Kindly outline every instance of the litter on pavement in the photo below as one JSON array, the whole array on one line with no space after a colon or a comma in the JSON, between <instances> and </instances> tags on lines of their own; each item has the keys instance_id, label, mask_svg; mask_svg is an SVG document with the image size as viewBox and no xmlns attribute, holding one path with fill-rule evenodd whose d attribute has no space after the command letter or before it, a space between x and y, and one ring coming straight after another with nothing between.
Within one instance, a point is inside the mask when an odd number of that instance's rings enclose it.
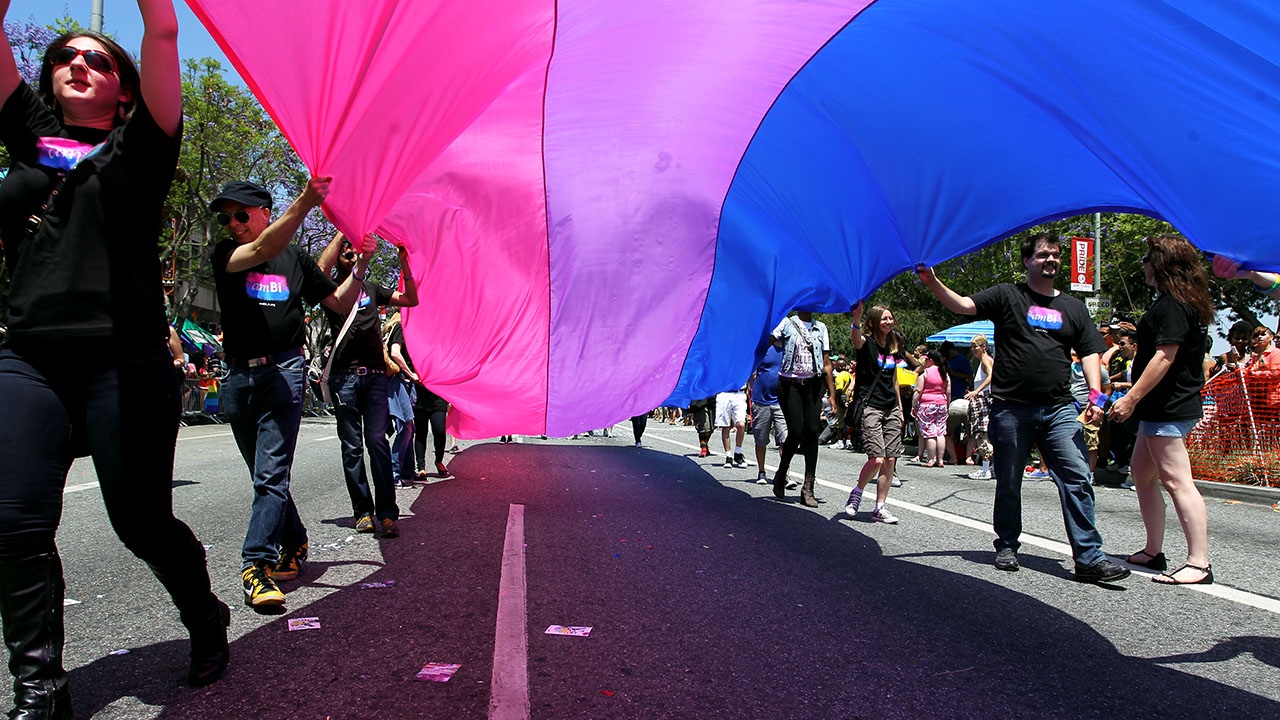
<instances>
[{"instance_id":1,"label":"litter on pavement","mask_svg":"<svg viewBox=\"0 0 1280 720\"><path fill-rule=\"evenodd\" d=\"M593 627L572 626L552 625L547 628L544 634L573 636L580 637L588 637Z\"/></svg>"},{"instance_id":2,"label":"litter on pavement","mask_svg":"<svg viewBox=\"0 0 1280 720\"><path fill-rule=\"evenodd\" d=\"M416 679L435 682L447 682L461 666L460 664L428 663L415 675Z\"/></svg>"},{"instance_id":3,"label":"litter on pavement","mask_svg":"<svg viewBox=\"0 0 1280 720\"><path fill-rule=\"evenodd\" d=\"M363 589L368 589L391 588L397 586L397 581L393 580L389 580L385 581L365 582L359 583L359 587Z\"/></svg>"},{"instance_id":4,"label":"litter on pavement","mask_svg":"<svg viewBox=\"0 0 1280 720\"><path fill-rule=\"evenodd\" d=\"M316 617L308 617L304 618L293 618L288 620L287 632L297 631L321 629L320 619Z\"/></svg>"}]
</instances>

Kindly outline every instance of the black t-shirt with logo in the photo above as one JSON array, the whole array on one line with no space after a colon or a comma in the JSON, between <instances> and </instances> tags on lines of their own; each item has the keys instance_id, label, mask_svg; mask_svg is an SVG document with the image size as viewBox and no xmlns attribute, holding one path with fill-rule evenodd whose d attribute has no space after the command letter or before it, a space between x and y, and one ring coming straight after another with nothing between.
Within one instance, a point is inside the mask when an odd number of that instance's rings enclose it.
<instances>
[{"instance_id":1,"label":"black t-shirt with logo","mask_svg":"<svg viewBox=\"0 0 1280 720\"><path fill-rule=\"evenodd\" d=\"M225 350L228 357L242 359L267 356L302 347L305 342L305 314L303 300L310 304L317 304L333 293L337 286L317 265L313 258L296 246L290 245L277 257L241 272L226 272L227 263L238 243L230 238L217 244L210 255L222 317Z\"/></svg>"},{"instance_id":2,"label":"black t-shirt with logo","mask_svg":"<svg viewBox=\"0 0 1280 720\"><path fill-rule=\"evenodd\" d=\"M357 301L357 313L341 344L336 348L332 368L336 372L348 371L358 367L385 368L382 350L382 339L380 329L379 308L390 303L392 291L366 278L363 283L360 295ZM336 340L348 314L335 312L325 306L324 311L331 330L331 341Z\"/></svg>"},{"instance_id":3,"label":"black t-shirt with logo","mask_svg":"<svg viewBox=\"0 0 1280 720\"><path fill-rule=\"evenodd\" d=\"M877 345L872 337L868 336L861 348L856 349L856 371L855 392L860 395L869 392L867 402L869 406L881 410L890 410L898 407L899 397L896 373L899 362L905 362L905 356L901 350L891 353L886 349Z\"/></svg>"},{"instance_id":4,"label":"black t-shirt with logo","mask_svg":"<svg viewBox=\"0 0 1280 720\"><path fill-rule=\"evenodd\" d=\"M1029 405L1050 405L1073 402L1070 387L1070 353L1074 349L1081 358L1103 352L1105 346L1082 301L1064 293L1049 297L1032 291L1026 283L996 285L971 296L977 307L977 318L993 320L997 345L991 389L994 398L1007 402Z\"/></svg>"},{"instance_id":5,"label":"black t-shirt with logo","mask_svg":"<svg viewBox=\"0 0 1280 720\"><path fill-rule=\"evenodd\" d=\"M1207 335L1206 327L1200 324L1193 308L1171 296L1161 294L1137 324L1137 348L1132 371L1132 379L1136 383L1154 355L1158 345L1177 345L1178 350L1171 365L1159 383L1144 396L1137 406L1134 415L1142 422L1162 422L1196 420L1202 416L1202 400L1201 393L1204 383L1202 361Z\"/></svg>"},{"instance_id":6,"label":"black t-shirt with logo","mask_svg":"<svg viewBox=\"0 0 1280 720\"><path fill-rule=\"evenodd\" d=\"M164 204L177 164L182 132L170 138L160 129L140 97L128 122L112 130L63 126L24 81L0 108L0 138L11 156L11 166L0 187L0 237L12 278L6 319L10 337L36 339L116 336L143 354L167 353L168 324L165 314L158 250ZM27 239L26 222L48 200L62 173L67 177L33 238Z\"/></svg>"}]
</instances>

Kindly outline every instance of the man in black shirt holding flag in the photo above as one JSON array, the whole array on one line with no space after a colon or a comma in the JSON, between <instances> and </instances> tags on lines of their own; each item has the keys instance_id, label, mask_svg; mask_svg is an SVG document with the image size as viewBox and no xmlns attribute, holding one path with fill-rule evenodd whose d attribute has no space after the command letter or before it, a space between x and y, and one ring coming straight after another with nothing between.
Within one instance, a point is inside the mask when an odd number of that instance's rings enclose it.
<instances>
[{"instance_id":1,"label":"man in black shirt holding flag","mask_svg":"<svg viewBox=\"0 0 1280 720\"><path fill-rule=\"evenodd\" d=\"M1053 235L1039 234L1023 239L1021 253L1028 274L1026 283L997 285L970 296L961 296L943 284L929 267L916 268L921 279L948 310L993 321L1000 352L993 376L989 438L994 448L993 469L997 485L992 524L997 534L995 567L1013 572L1019 568L1017 553L1022 526L1020 496L1023 466L1033 443L1038 447L1058 486L1066 527L1075 560L1075 579L1084 582L1114 581L1129 576L1129 570L1108 560L1101 550L1102 538L1096 528L1093 493L1078 415L1069 387L1072 349L1079 355L1090 392L1090 403L1084 408L1085 420L1096 423L1101 417L1105 398L1100 391L1099 355L1105 348L1082 301L1054 289L1054 279L1060 266L1060 240Z\"/></svg>"},{"instance_id":2,"label":"man in black shirt holding flag","mask_svg":"<svg viewBox=\"0 0 1280 720\"><path fill-rule=\"evenodd\" d=\"M342 312L350 309L360 290L360 284L377 241L372 235L362 244L362 254L350 278L339 287L319 269L314 259L291 241L308 212L322 203L328 193L330 177L315 177L277 220L271 222L272 195L263 187L243 181L228 183L210 205L218 222L232 237L215 245L210 258L223 319L225 360L230 370L221 390L224 414L228 417L238 447L251 472L255 495L242 555L242 579L246 604L255 607L282 606L286 599L274 581L295 579L307 554L307 534L289 490L291 468L301 419L306 381L306 364L303 356L305 312L304 301Z\"/></svg>"},{"instance_id":3,"label":"man in black shirt holding flag","mask_svg":"<svg viewBox=\"0 0 1280 720\"><path fill-rule=\"evenodd\" d=\"M398 251L405 291L393 291L367 278L362 281L356 311L344 336L341 330L347 322L346 314L324 308L334 342L328 384L334 403L345 478L353 508L357 533L377 533L384 538L398 538L398 513L390 449L386 433L389 416L387 368L380 329L379 308L384 306L409 307L418 305L416 286L410 271L406 250L402 246ZM327 274L336 269L336 279L340 284L350 277L357 262L356 254L349 240L338 233L322 254L318 265ZM364 458L366 447L370 458L373 493L365 473Z\"/></svg>"}]
</instances>

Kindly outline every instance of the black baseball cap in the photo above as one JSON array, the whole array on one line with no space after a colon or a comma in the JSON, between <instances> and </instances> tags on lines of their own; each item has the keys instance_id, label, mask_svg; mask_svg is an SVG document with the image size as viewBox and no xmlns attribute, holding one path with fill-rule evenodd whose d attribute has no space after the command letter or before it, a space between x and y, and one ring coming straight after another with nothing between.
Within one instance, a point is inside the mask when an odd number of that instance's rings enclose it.
<instances>
[{"instance_id":1,"label":"black baseball cap","mask_svg":"<svg viewBox=\"0 0 1280 720\"><path fill-rule=\"evenodd\" d=\"M232 201L248 207L264 207L269 209L273 208L273 199L270 193L263 187L254 183L246 181L232 181L225 185L218 196L210 202L210 211L216 211L219 203L225 200Z\"/></svg>"}]
</instances>

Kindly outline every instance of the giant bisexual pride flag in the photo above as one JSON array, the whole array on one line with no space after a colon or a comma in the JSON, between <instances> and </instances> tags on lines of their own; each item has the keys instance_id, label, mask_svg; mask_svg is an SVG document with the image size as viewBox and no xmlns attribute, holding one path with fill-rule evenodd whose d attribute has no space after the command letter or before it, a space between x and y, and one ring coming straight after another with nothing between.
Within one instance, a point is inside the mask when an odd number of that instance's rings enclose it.
<instances>
[{"instance_id":1,"label":"giant bisexual pride flag","mask_svg":"<svg viewBox=\"0 0 1280 720\"><path fill-rule=\"evenodd\" d=\"M466 438L513 433L564 435L737 386L748 376L762 336L792 307L840 312L902 270L955 257L1038 222L1090 210L1136 211L1170 220L1202 249L1245 259L1250 267L1280 269L1275 230L1280 223L1280 5L1259 0L1079 0L1069 3L926 0L639 0L189 0L311 171L336 176L325 211L348 236L374 231L408 247L422 302L407 315L407 343L426 384L455 405L451 430Z\"/></svg>"}]
</instances>

